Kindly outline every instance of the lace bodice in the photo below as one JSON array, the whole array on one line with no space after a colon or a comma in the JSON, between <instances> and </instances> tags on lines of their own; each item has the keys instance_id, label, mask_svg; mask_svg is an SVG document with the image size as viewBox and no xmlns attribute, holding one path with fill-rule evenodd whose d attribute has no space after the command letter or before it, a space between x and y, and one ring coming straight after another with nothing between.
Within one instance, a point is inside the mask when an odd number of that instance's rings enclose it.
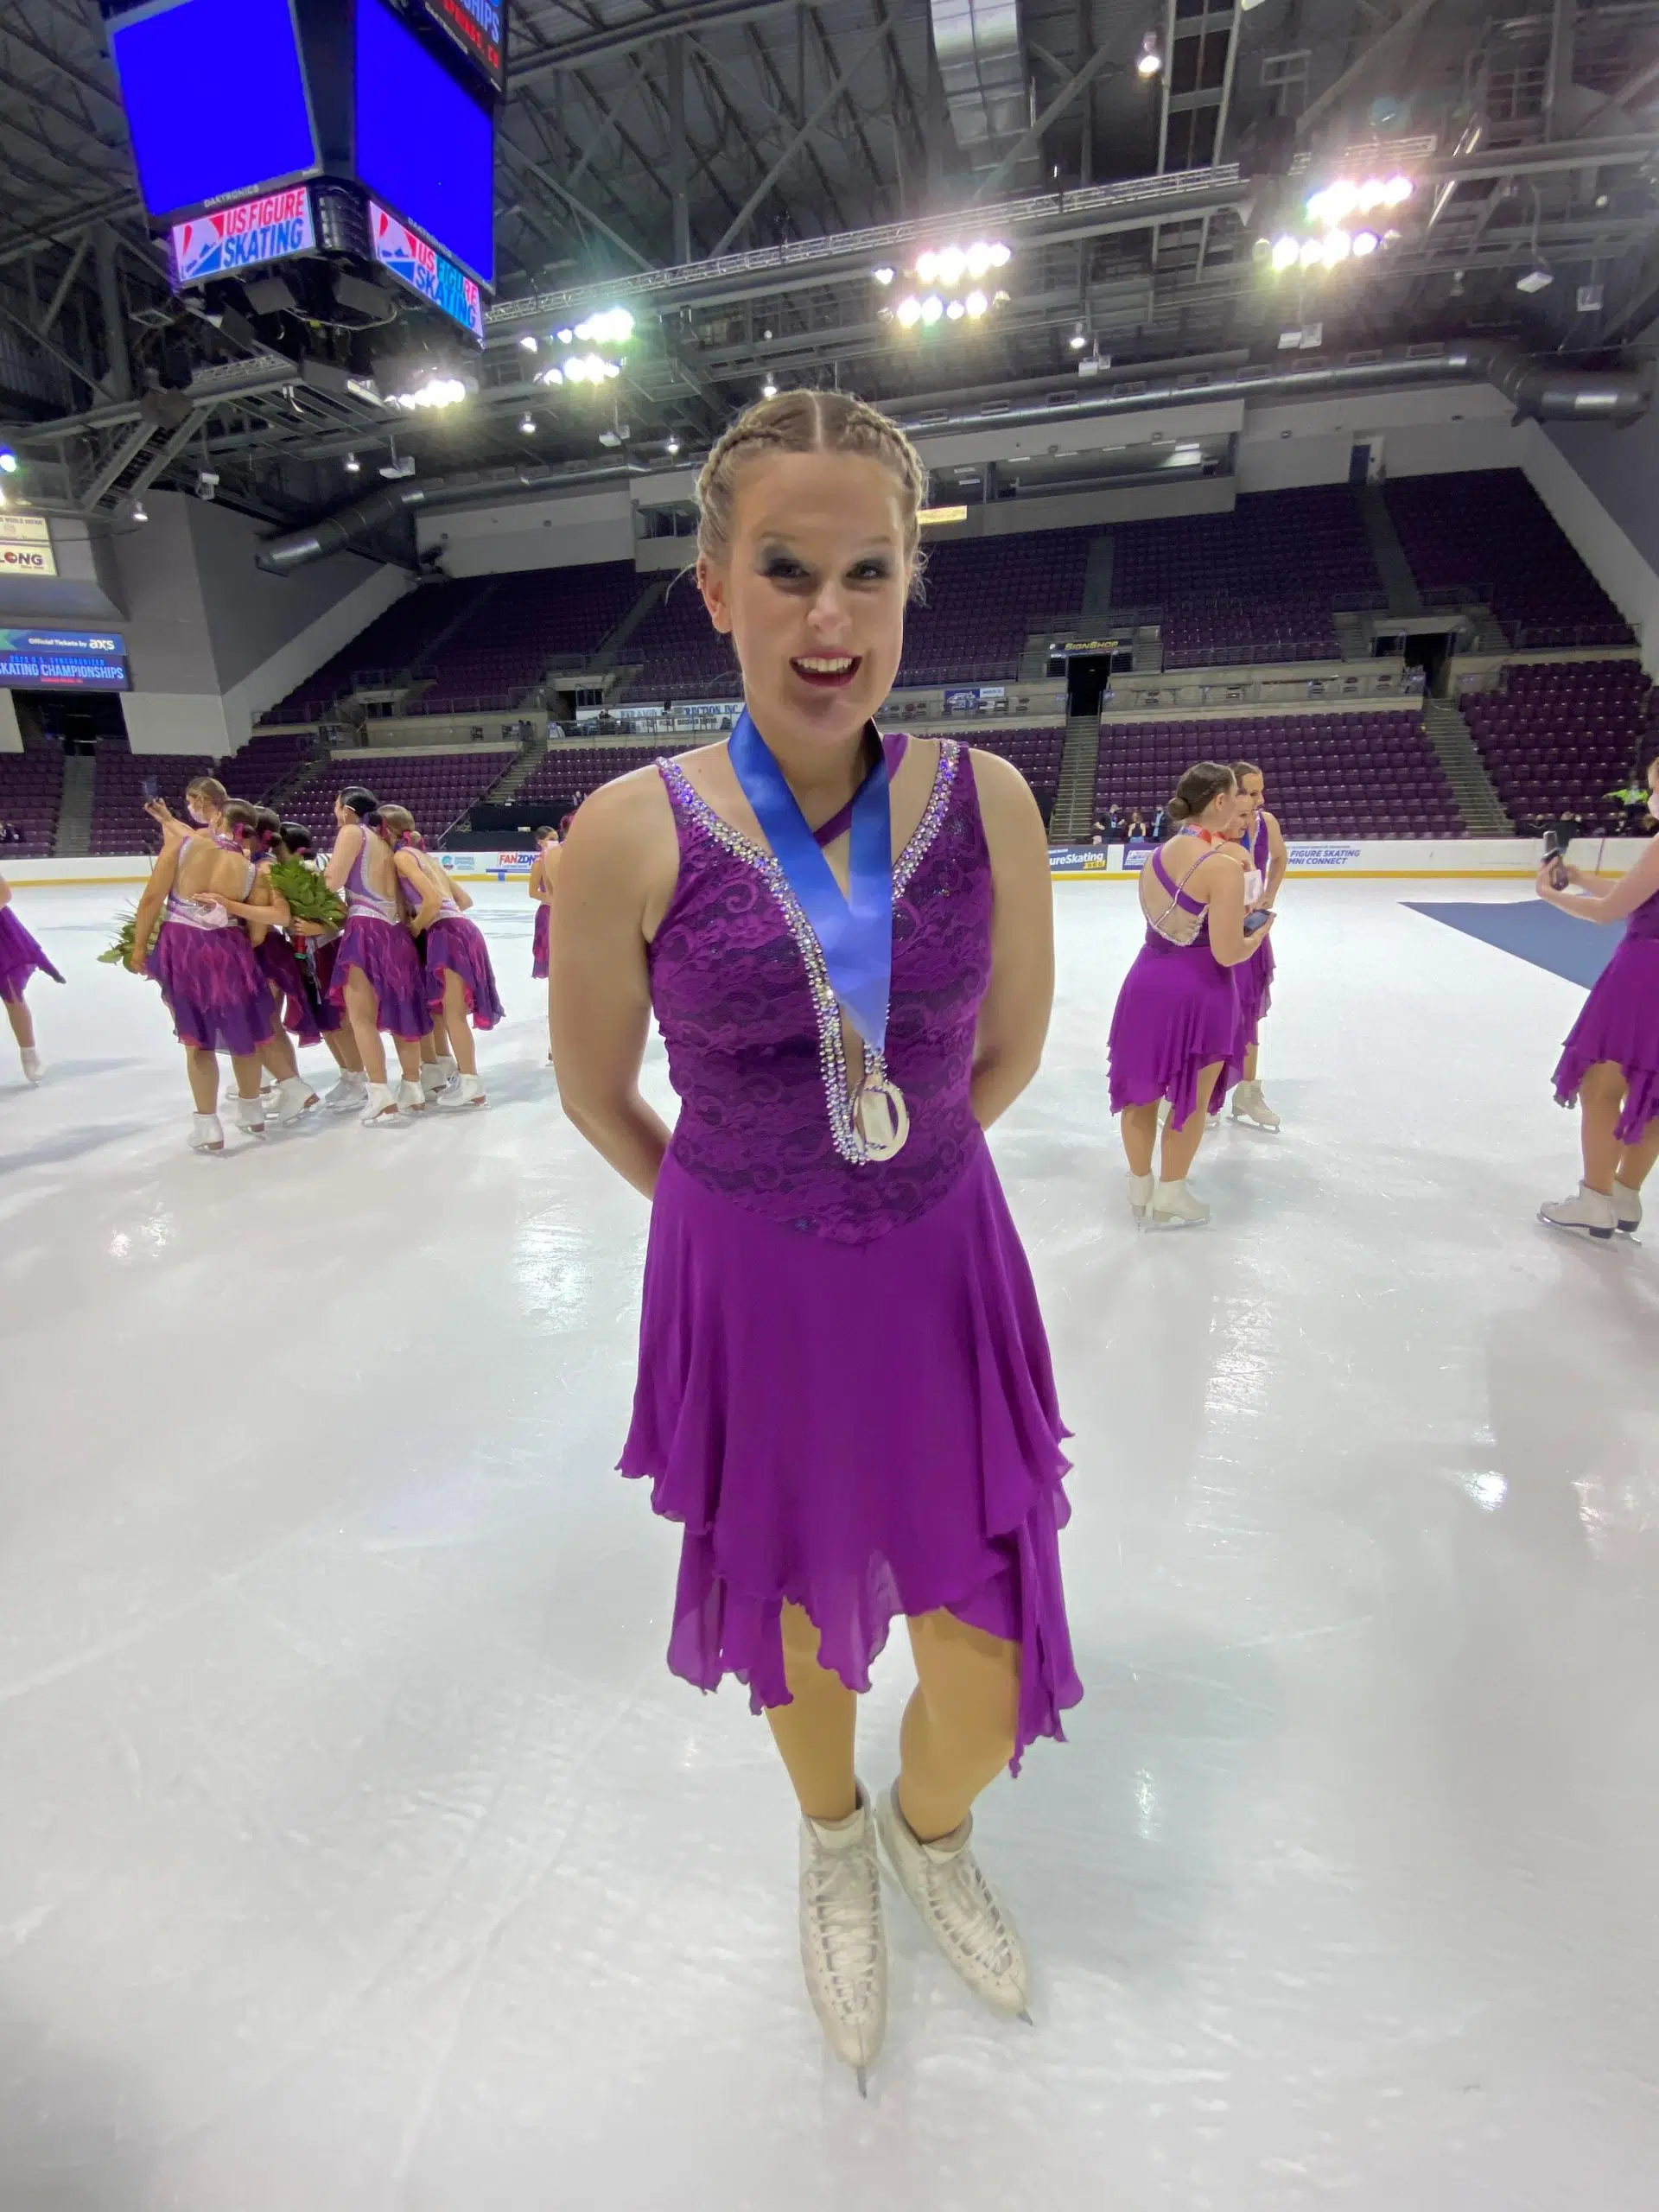
<instances>
[{"instance_id":1,"label":"lace bodice","mask_svg":"<svg viewBox=\"0 0 1659 2212\"><path fill-rule=\"evenodd\" d=\"M730 826L697 794L676 763L659 765L677 825L679 869L674 896L649 951L652 1000L682 1109L673 1140L674 1157L690 1174L734 1203L805 1232L849 1243L863 1242L925 1213L946 1194L983 1140L969 1103L976 1014L989 977L992 885L971 765L953 741L943 740L929 806L895 868L892 988L886 1059L909 1105L910 1138L892 1160L855 1163L837 1149L836 1126L845 1127L846 1093L838 1009L824 995L816 942L774 860Z\"/></svg>"}]
</instances>

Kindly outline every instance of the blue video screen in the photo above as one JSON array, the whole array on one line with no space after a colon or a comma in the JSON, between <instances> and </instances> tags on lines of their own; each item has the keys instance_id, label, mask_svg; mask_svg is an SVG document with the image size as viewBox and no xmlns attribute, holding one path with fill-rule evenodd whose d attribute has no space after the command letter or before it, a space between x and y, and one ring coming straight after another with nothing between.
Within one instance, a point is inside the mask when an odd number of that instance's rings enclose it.
<instances>
[{"instance_id":1,"label":"blue video screen","mask_svg":"<svg viewBox=\"0 0 1659 2212\"><path fill-rule=\"evenodd\" d=\"M493 124L492 114L379 0L359 0L356 39L356 169L365 186L486 286L493 283Z\"/></svg>"},{"instance_id":2,"label":"blue video screen","mask_svg":"<svg viewBox=\"0 0 1659 2212\"><path fill-rule=\"evenodd\" d=\"M145 207L153 217L164 218L314 174L319 165L315 135L306 89L292 0L161 0L156 7L123 17L111 26L111 42Z\"/></svg>"},{"instance_id":3,"label":"blue video screen","mask_svg":"<svg viewBox=\"0 0 1659 2212\"><path fill-rule=\"evenodd\" d=\"M119 633L99 634L62 631L40 632L0 627L0 687L23 689L124 690L130 688L125 640Z\"/></svg>"}]
</instances>

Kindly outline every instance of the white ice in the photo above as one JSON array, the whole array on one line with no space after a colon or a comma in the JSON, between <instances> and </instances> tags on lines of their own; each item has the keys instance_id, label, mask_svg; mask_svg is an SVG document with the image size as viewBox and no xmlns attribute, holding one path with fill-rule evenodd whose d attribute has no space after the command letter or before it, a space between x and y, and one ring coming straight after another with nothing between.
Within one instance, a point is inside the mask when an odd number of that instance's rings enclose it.
<instances>
[{"instance_id":1,"label":"white ice","mask_svg":"<svg viewBox=\"0 0 1659 2212\"><path fill-rule=\"evenodd\" d=\"M980 1841L1036 1959L1035 2028L981 2013L895 1902L891 2038L866 2104L823 2052L796 1961L792 1807L766 1730L737 1689L702 1700L664 1669L676 1536L612 1470L626 1422L645 1211L562 1121L549 1080L522 890L480 896L512 1020L482 1046L490 1109L378 1134L334 1119L207 1160L189 1155L181 1059L151 988L94 961L122 893L22 890L17 908L70 978L33 988L48 1082L25 1092L0 1033L0 2196L4 2212L924 2212L1651 2211L1659 2168L1659 1244L1584 1247L1536 1226L1535 1207L1576 1185L1575 1132L1548 1081L1578 989L1408 910L1398 885L1299 884L1287 896L1262 1077L1284 1130L1208 1139L1193 1179L1216 1209L1211 1231L1135 1237L1102 1077L1107 1020L1138 926L1122 887L1060 886L1061 995L1046 1067L994 1141L1042 1291L1076 1452L1066 1572L1084 1706L982 1806ZM909 1665L897 1638L868 1702L864 1775L886 1782Z\"/></svg>"}]
</instances>

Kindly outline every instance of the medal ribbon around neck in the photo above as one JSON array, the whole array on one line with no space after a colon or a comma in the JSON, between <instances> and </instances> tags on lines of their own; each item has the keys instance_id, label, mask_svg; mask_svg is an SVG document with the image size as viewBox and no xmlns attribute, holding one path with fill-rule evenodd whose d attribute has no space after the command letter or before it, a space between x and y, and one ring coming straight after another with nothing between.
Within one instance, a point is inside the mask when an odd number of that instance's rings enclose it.
<instances>
[{"instance_id":1,"label":"medal ribbon around neck","mask_svg":"<svg viewBox=\"0 0 1659 2212\"><path fill-rule=\"evenodd\" d=\"M909 1124L902 1095L887 1073L883 1056L890 1001L893 929L893 865L889 772L886 751L877 737L877 758L851 800L849 891L844 895L775 758L745 709L728 741L728 754L734 773L791 892L816 936L830 986L867 1051L867 1071L849 1105L866 1155L874 1160L891 1158L905 1141Z\"/></svg>"}]
</instances>

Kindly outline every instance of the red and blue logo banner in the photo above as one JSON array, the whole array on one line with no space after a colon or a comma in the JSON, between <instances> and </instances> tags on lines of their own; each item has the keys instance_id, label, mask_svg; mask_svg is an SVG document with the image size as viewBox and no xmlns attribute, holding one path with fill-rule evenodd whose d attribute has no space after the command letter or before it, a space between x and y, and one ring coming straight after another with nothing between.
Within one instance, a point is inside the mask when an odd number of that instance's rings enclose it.
<instances>
[{"instance_id":1,"label":"red and blue logo banner","mask_svg":"<svg viewBox=\"0 0 1659 2212\"><path fill-rule=\"evenodd\" d=\"M309 192L302 186L257 196L174 225L169 234L175 285L181 287L315 249L316 241Z\"/></svg>"},{"instance_id":2,"label":"red and blue logo banner","mask_svg":"<svg viewBox=\"0 0 1659 2212\"><path fill-rule=\"evenodd\" d=\"M478 63L498 92L505 88L505 75L503 50L504 9L499 0L425 0L429 13L438 20L468 55Z\"/></svg>"},{"instance_id":3,"label":"red and blue logo banner","mask_svg":"<svg viewBox=\"0 0 1659 2212\"><path fill-rule=\"evenodd\" d=\"M469 332L481 346L484 337L482 298L479 285L445 255L371 199L368 203L372 245L377 260L394 276Z\"/></svg>"}]
</instances>

